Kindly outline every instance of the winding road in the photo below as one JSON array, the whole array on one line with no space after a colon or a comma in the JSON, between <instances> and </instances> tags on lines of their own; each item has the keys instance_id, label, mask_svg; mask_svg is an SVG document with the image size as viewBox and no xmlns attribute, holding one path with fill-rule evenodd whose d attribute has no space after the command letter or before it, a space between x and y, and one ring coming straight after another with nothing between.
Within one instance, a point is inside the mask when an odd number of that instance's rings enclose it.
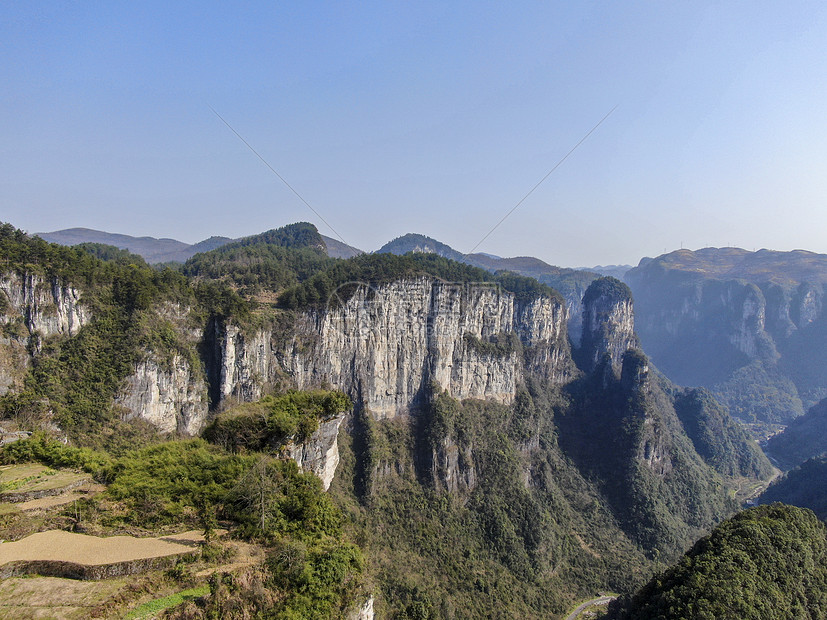
<instances>
[{"instance_id":1,"label":"winding road","mask_svg":"<svg viewBox=\"0 0 827 620\"><path fill-rule=\"evenodd\" d=\"M612 596L603 595L585 602L581 604L564 619L567 620L576 620L583 611L589 607L607 603L618 597Z\"/></svg>"}]
</instances>

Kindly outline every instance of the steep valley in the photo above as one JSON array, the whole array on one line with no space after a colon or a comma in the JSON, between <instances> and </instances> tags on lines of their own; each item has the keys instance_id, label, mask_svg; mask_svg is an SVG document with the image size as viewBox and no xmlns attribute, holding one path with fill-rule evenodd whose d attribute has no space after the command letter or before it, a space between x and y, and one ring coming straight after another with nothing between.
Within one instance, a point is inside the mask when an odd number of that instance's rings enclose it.
<instances>
[{"instance_id":1,"label":"steep valley","mask_svg":"<svg viewBox=\"0 0 827 620\"><path fill-rule=\"evenodd\" d=\"M346 260L330 258L314 226L299 224L220 247L193 258L181 271L150 268L137 257L103 261L84 250L54 246L5 226L0 241L7 267L0 286L0 391L4 429L36 432L4 450L4 456L86 468L109 487L95 516L96 527L211 526L217 520L262 547L266 560L255 577L231 574L182 617L206 617L231 604L250 611L264 605L303 617L367 617L366 604L380 618L561 617L580 600L600 591L631 592L739 508L734 492L745 479L759 484L771 476L773 467L709 391L677 387L649 362L646 338L637 336L638 309L629 287L614 278L593 278L576 304L538 280L464 265L433 253L360 255ZM738 346L759 355L765 342L748 329ZM578 338L569 337L572 307L579 309Z\"/></svg>"}]
</instances>

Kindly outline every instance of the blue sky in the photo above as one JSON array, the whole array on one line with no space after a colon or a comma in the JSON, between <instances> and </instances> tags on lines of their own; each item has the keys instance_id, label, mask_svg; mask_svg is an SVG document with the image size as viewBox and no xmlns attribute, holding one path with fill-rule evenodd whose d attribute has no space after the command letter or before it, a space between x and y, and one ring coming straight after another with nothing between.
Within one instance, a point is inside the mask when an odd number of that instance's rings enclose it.
<instances>
[{"instance_id":1,"label":"blue sky","mask_svg":"<svg viewBox=\"0 0 827 620\"><path fill-rule=\"evenodd\" d=\"M196 242L211 235L242 236L302 220L315 222L324 234L336 236L209 111L213 106L350 244L369 251L408 231L430 235L462 251L469 251L612 107L618 109L477 249L502 256L533 255L562 266L629 263L676 248L734 245L747 248L827 250L827 5L821 2L364 2L228 3L3 2L0 9L0 218L33 233L77 226Z\"/></svg>"}]
</instances>

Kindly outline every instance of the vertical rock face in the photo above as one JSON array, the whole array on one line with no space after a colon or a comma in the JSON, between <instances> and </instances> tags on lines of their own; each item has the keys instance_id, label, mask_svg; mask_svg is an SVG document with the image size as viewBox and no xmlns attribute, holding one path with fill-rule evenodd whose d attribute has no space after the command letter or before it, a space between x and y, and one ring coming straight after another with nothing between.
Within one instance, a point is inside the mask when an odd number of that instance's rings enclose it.
<instances>
[{"instance_id":1,"label":"vertical rock face","mask_svg":"<svg viewBox=\"0 0 827 620\"><path fill-rule=\"evenodd\" d=\"M471 446L460 447L452 437L446 435L432 451L432 467L431 474L448 492L455 493L464 492L472 490L477 486L478 477L472 454Z\"/></svg>"},{"instance_id":2,"label":"vertical rock face","mask_svg":"<svg viewBox=\"0 0 827 620\"><path fill-rule=\"evenodd\" d=\"M0 278L0 291L8 300L7 316L11 317L15 315L22 316L29 333L38 333L42 336L61 335L74 336L78 331L91 317L88 309L80 303L80 291L56 278L45 279L39 276L30 274L21 276L17 274L6 274Z\"/></svg>"},{"instance_id":3,"label":"vertical rock face","mask_svg":"<svg viewBox=\"0 0 827 620\"><path fill-rule=\"evenodd\" d=\"M288 444L287 449L289 455L299 466L302 471L315 473L322 481L323 487L327 491L333 479L340 459L338 447L338 433L346 414L340 415L320 422L319 427L307 440L298 444L292 442Z\"/></svg>"},{"instance_id":4,"label":"vertical rock face","mask_svg":"<svg viewBox=\"0 0 827 620\"><path fill-rule=\"evenodd\" d=\"M152 356L136 364L134 374L127 378L126 385L116 399L116 403L126 410L124 418L128 420L138 417L148 421L164 432L177 432L190 435L196 435L205 424L208 413L207 387L203 379L192 369L187 361L178 355L163 363Z\"/></svg>"},{"instance_id":5,"label":"vertical rock face","mask_svg":"<svg viewBox=\"0 0 827 620\"><path fill-rule=\"evenodd\" d=\"M767 316L767 302L760 288L753 284L744 285L736 282L729 282L723 292L722 297L724 305L735 310L732 314L731 325L729 332L729 342L739 351L751 359L761 356L774 360L777 356L775 348L764 330Z\"/></svg>"},{"instance_id":6,"label":"vertical rock face","mask_svg":"<svg viewBox=\"0 0 827 620\"><path fill-rule=\"evenodd\" d=\"M513 295L488 284L448 284L425 278L395 282L375 288L362 284L339 306L301 316L295 334L284 355L286 369L300 389L323 385L346 392L368 409L376 420L406 414L432 382L436 382L453 397L489 399L504 403L512 401L517 385L528 371L540 373L552 382L563 383L570 375L570 356L566 335L565 304L555 299L541 298L528 302L517 302Z\"/></svg>"},{"instance_id":7,"label":"vertical rock face","mask_svg":"<svg viewBox=\"0 0 827 620\"><path fill-rule=\"evenodd\" d=\"M596 280L588 287L583 299L583 323L581 339L581 354L587 371L593 370L604 356L608 354L614 374L620 374L623 357L627 350L635 348L639 345L634 330L634 314L631 290L624 284L613 277L604 277Z\"/></svg>"},{"instance_id":8,"label":"vertical rock face","mask_svg":"<svg viewBox=\"0 0 827 620\"><path fill-rule=\"evenodd\" d=\"M816 321L823 314L823 307L824 289L823 285L819 285L808 283L802 283L796 292L797 294L792 301L795 305L795 309L794 314L796 327L800 328L805 327Z\"/></svg>"},{"instance_id":9,"label":"vertical rock face","mask_svg":"<svg viewBox=\"0 0 827 620\"><path fill-rule=\"evenodd\" d=\"M217 399L219 403L231 400L246 402L258 399L273 382L279 371L279 363L271 343L271 334L264 330L258 330L250 334L243 333L237 326L231 325L222 326L218 324L212 327L217 331L215 340L219 349L219 367L217 371L218 390Z\"/></svg>"},{"instance_id":10,"label":"vertical rock face","mask_svg":"<svg viewBox=\"0 0 827 620\"><path fill-rule=\"evenodd\" d=\"M348 620L374 620L375 616L374 611L374 597L371 595L363 605L357 610L353 612L348 616Z\"/></svg>"},{"instance_id":11,"label":"vertical rock face","mask_svg":"<svg viewBox=\"0 0 827 620\"><path fill-rule=\"evenodd\" d=\"M40 338L58 335L73 336L92 318L89 310L80 302L80 291L56 278L47 279L31 274L23 275L8 273L0 276L0 396L9 390L21 387L23 377L31 361L29 351L39 349Z\"/></svg>"}]
</instances>

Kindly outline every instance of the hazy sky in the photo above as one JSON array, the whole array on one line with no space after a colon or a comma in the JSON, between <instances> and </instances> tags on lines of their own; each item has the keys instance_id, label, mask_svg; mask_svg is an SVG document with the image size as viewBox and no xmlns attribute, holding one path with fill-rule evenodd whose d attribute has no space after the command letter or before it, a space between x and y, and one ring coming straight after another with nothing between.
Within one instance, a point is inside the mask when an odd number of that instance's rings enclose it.
<instances>
[{"instance_id":1,"label":"hazy sky","mask_svg":"<svg viewBox=\"0 0 827 620\"><path fill-rule=\"evenodd\" d=\"M680 247L732 246L827 252L827 5L822 2L261 2L230 3L192 2L5 2L0 5L0 218L33 233L78 226L194 242L212 235L243 236L297 221L313 221L325 235L336 236L209 110L213 106L350 244L369 251L406 232L426 233L462 251L469 251L614 105L617 109L477 250L505 256L532 255L562 266L628 263Z\"/></svg>"}]
</instances>

